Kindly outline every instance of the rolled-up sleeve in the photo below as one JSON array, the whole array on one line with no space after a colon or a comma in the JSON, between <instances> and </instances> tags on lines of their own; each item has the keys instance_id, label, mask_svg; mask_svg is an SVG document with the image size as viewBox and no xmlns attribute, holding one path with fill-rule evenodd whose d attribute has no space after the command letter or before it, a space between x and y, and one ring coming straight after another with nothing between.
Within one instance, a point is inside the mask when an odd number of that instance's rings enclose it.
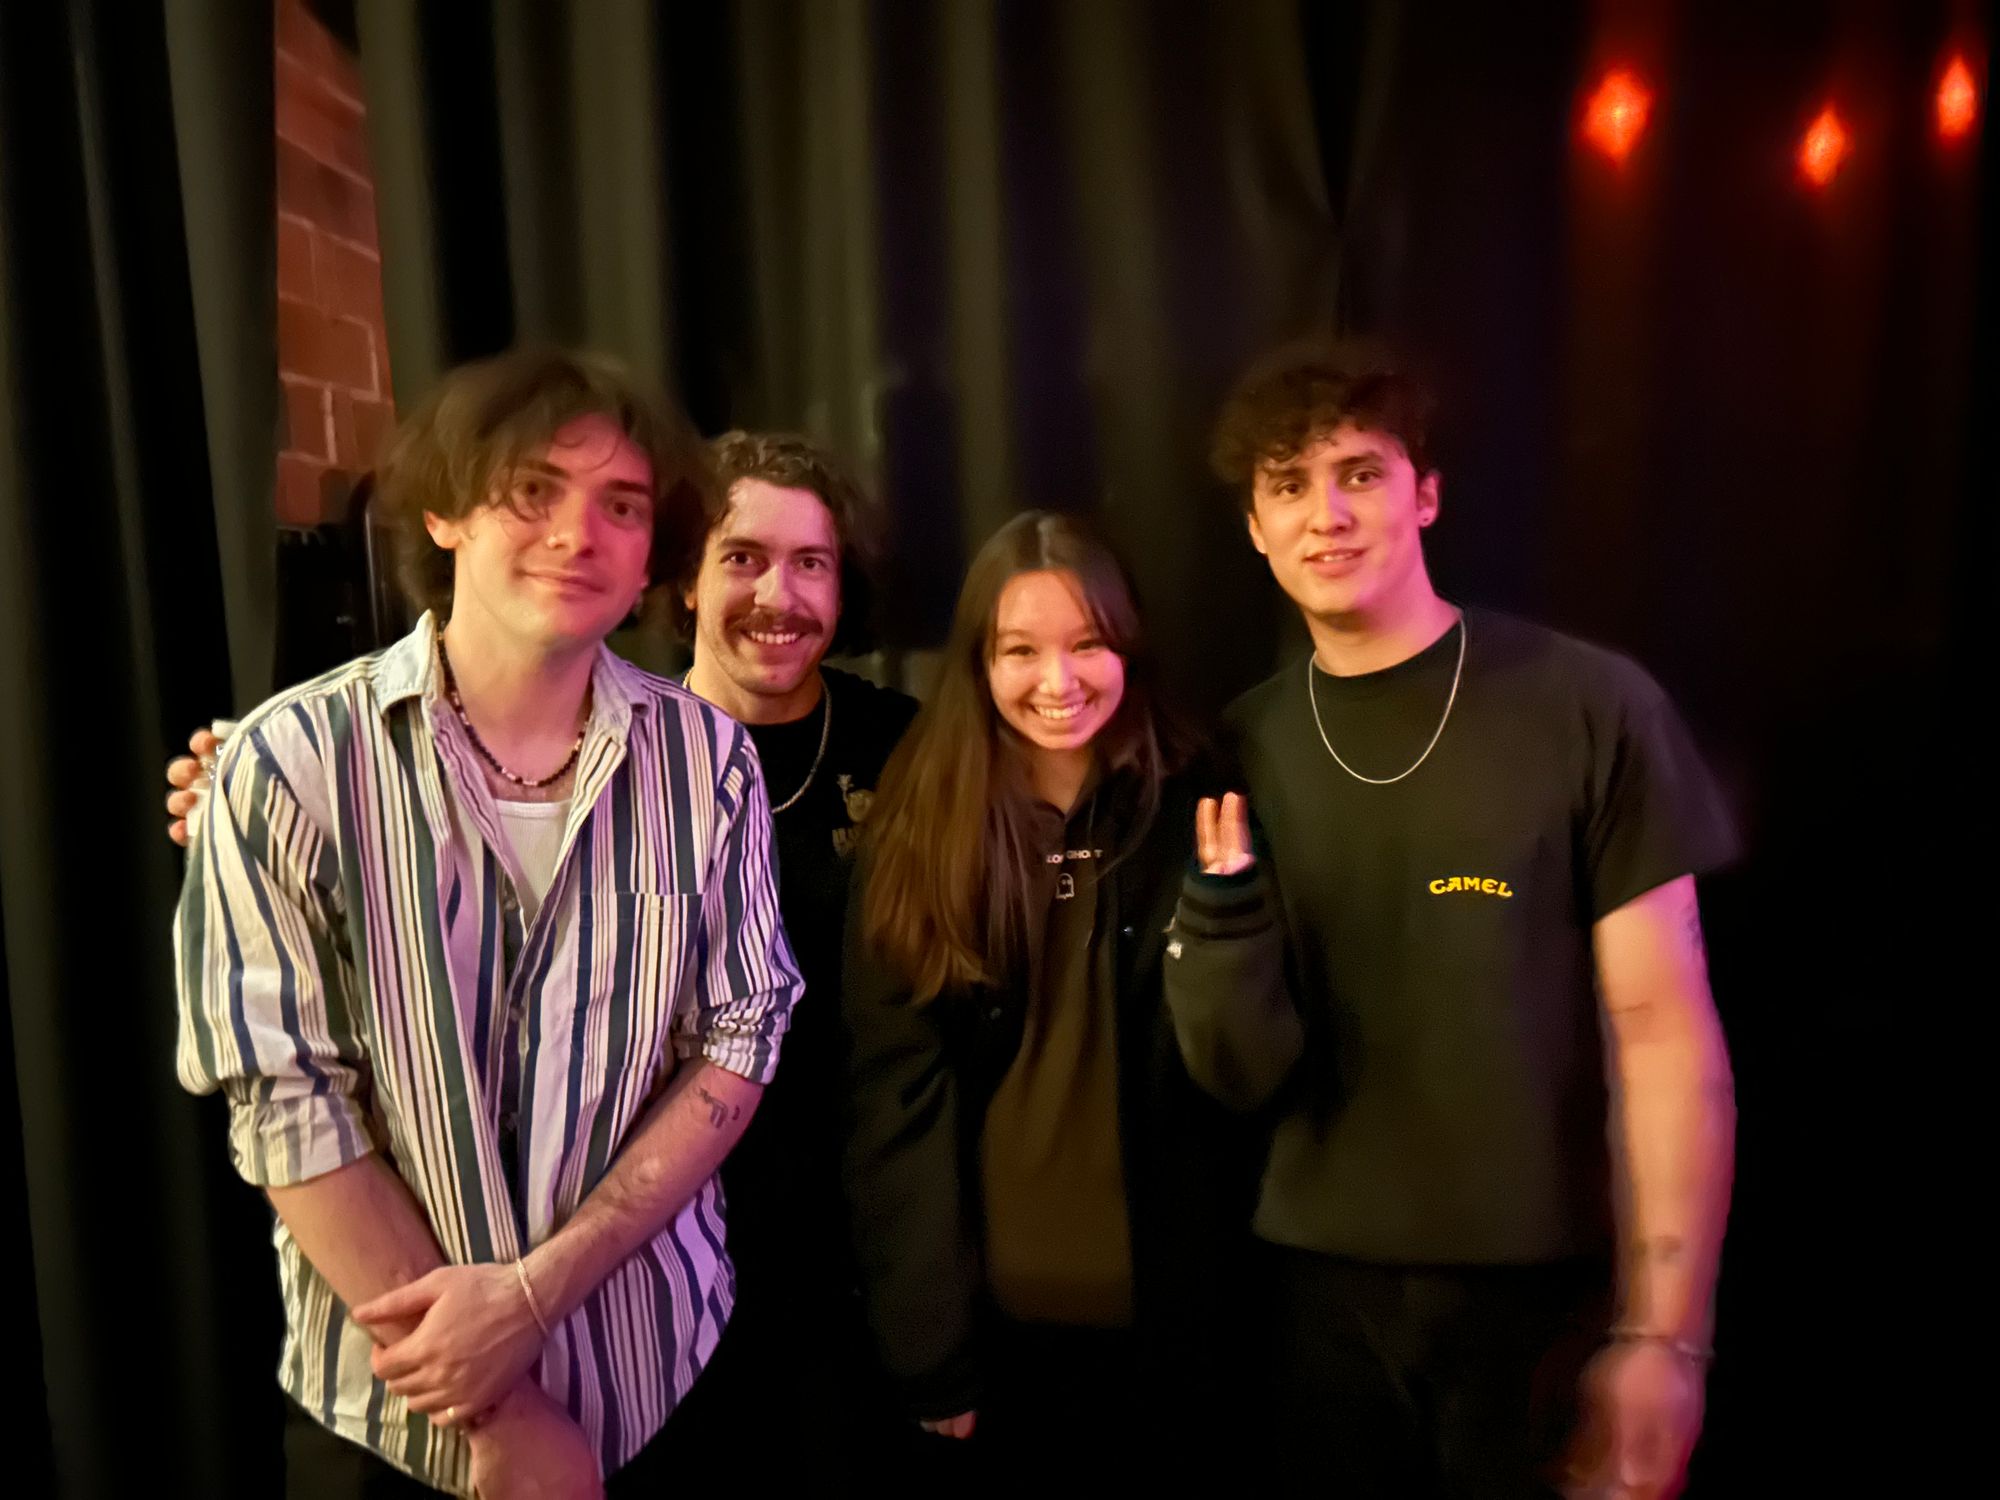
<instances>
[{"instance_id":1,"label":"rolled-up sleeve","mask_svg":"<svg viewBox=\"0 0 2000 1500\"><path fill-rule=\"evenodd\" d=\"M245 730L225 745L213 790L194 821L192 847L175 920L179 1021L177 1067L182 1086L199 1095L221 1090L231 1106L230 1149L237 1172L258 1186L288 1186L326 1174L376 1150L367 1110L367 1063L352 1017L353 974L333 908L330 850L321 831L306 817L260 734Z\"/></svg>"},{"instance_id":2,"label":"rolled-up sleeve","mask_svg":"<svg viewBox=\"0 0 2000 1500\"><path fill-rule=\"evenodd\" d=\"M696 989L682 1049L755 1083L766 1084L776 1071L781 1040L804 987L782 923L772 857L772 827L768 801L755 751L746 732L733 725L735 735L718 789L718 827L702 901L704 959L697 972Z\"/></svg>"}]
</instances>

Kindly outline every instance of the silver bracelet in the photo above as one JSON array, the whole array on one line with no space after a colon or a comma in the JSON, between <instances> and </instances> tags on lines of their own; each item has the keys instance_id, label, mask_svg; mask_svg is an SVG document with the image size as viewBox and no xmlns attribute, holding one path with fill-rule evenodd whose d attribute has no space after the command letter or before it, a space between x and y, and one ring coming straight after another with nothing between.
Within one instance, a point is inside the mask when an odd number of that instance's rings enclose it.
<instances>
[{"instance_id":1,"label":"silver bracelet","mask_svg":"<svg viewBox=\"0 0 2000 1500\"><path fill-rule=\"evenodd\" d=\"M524 1260L517 1260L514 1264L520 1286L535 1322L545 1340L552 1336L550 1326L544 1315L527 1273Z\"/></svg>"}]
</instances>

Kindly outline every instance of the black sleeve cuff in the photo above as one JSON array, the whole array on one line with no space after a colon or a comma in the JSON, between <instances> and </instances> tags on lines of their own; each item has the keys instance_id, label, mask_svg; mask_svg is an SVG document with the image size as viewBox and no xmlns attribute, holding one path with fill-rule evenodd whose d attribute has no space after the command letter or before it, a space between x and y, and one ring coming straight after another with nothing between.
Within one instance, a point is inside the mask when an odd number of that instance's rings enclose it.
<instances>
[{"instance_id":1,"label":"black sleeve cuff","mask_svg":"<svg viewBox=\"0 0 2000 1500\"><path fill-rule=\"evenodd\" d=\"M1175 925L1198 937L1242 937L1267 929L1273 919L1270 897L1272 890L1260 864L1255 864L1233 875L1207 874L1194 865L1184 877Z\"/></svg>"}]
</instances>

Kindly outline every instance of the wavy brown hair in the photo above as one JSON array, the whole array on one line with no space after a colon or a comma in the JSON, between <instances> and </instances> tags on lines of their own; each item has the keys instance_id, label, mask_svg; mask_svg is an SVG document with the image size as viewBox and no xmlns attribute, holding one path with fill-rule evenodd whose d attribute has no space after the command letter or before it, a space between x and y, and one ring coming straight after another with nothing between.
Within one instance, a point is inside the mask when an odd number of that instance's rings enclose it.
<instances>
[{"instance_id":1,"label":"wavy brown hair","mask_svg":"<svg viewBox=\"0 0 2000 1500\"><path fill-rule=\"evenodd\" d=\"M1030 831L1033 802L1026 748L994 707L988 680L1000 595L1009 580L1024 573L1059 570L1073 576L1096 628L1126 666L1121 704L1092 743L1101 770L1137 780L1137 809L1121 836L1122 851L1134 844L1158 810L1164 781L1181 759L1183 738L1163 705L1130 578L1110 547L1073 516L1029 511L1010 521L981 548L968 569L931 697L886 767L866 829L869 875L862 908L864 942L912 985L913 1000L925 1002L944 990L998 982L1019 959L1026 929L1030 870L1040 852Z\"/></svg>"},{"instance_id":2,"label":"wavy brown hair","mask_svg":"<svg viewBox=\"0 0 2000 1500\"><path fill-rule=\"evenodd\" d=\"M779 487L805 490L815 495L830 513L839 550L840 614L827 649L835 656L864 654L874 649L875 575L880 556L880 513L862 485L826 447L798 433L732 430L709 441L709 454L716 473L716 496L704 518L702 535L668 594L671 617L683 640L694 641L695 615L684 599L695 584L708 538L727 518L733 502L732 488L739 479L758 479Z\"/></svg>"},{"instance_id":3,"label":"wavy brown hair","mask_svg":"<svg viewBox=\"0 0 2000 1500\"><path fill-rule=\"evenodd\" d=\"M609 356L541 347L524 347L460 366L449 373L394 433L378 467L375 506L392 532L399 581L416 606L448 614L453 592L454 554L431 540L423 520L427 512L455 520L487 505L506 503L517 467L549 444L564 425L597 414L611 420L650 462L653 479L654 534L649 576L658 584L680 575L703 530L715 483L706 449L690 423L664 395Z\"/></svg>"},{"instance_id":4,"label":"wavy brown hair","mask_svg":"<svg viewBox=\"0 0 2000 1500\"><path fill-rule=\"evenodd\" d=\"M1401 444L1420 478L1434 467L1428 440L1433 401L1426 386L1379 344L1362 340L1293 343L1262 356L1240 377L1223 404L1211 441L1210 464L1247 513L1251 508L1253 481L1264 464L1287 462L1344 424L1393 438Z\"/></svg>"}]
</instances>

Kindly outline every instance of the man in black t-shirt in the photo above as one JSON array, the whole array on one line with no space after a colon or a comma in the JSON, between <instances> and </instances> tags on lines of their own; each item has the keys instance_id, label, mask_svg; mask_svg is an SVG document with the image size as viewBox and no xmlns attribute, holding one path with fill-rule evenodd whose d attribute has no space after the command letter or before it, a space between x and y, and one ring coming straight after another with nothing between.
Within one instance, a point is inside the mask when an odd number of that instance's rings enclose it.
<instances>
[{"instance_id":1,"label":"man in black t-shirt","mask_svg":"<svg viewBox=\"0 0 2000 1500\"><path fill-rule=\"evenodd\" d=\"M1250 537L1304 617L1315 649L1232 706L1222 739L1246 793L1203 808L1199 874L1191 875L1169 944L1168 998L1191 1071L1224 1103L1270 1112L1274 1130L1254 1227L1268 1248L1274 1457L1283 1482L1316 1492L1373 1495L1553 1493L1559 1483L1595 1480L1621 1496L1673 1494L1700 1426L1713 1288L1733 1165L1732 1075L1706 977L1694 877L1730 857L1734 841L1715 790L1671 702L1627 659L1515 619L1446 603L1432 588L1419 539L1439 513L1440 478L1426 458L1420 396L1403 376L1310 348L1269 359L1238 384L1218 427L1216 467L1240 492ZM1250 919L1264 879L1280 890L1283 930Z\"/></svg>"},{"instance_id":2,"label":"man in black t-shirt","mask_svg":"<svg viewBox=\"0 0 2000 1500\"><path fill-rule=\"evenodd\" d=\"M710 444L727 502L710 520L695 572L674 590L675 619L695 647L687 686L747 725L758 752L773 810L781 912L807 991L793 1013L784 1059L724 1173L730 1252L738 1273L738 1308L711 1370L689 1401L703 1450L738 1460L755 1443L765 1478L798 1477L829 1493L874 1479L904 1435L874 1371L858 1306L839 1167L843 1102L838 1027L843 925L854 845L884 764L916 712L915 700L822 664L824 656L868 649L872 512L861 490L822 449L798 435L730 432Z\"/></svg>"}]
</instances>

